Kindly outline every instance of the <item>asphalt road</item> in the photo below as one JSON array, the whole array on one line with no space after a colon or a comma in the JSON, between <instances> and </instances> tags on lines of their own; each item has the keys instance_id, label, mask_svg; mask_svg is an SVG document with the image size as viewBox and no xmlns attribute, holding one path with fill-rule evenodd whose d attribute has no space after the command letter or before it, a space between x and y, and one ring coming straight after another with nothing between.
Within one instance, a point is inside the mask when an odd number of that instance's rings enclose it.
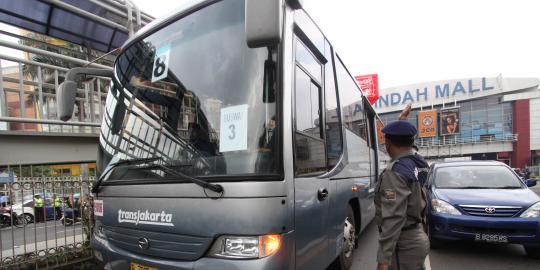
<instances>
[{"instance_id":1,"label":"asphalt road","mask_svg":"<svg viewBox=\"0 0 540 270\"><path fill-rule=\"evenodd\" d=\"M530 270L536 270L540 269L540 260L529 259L521 245L506 245L486 244L470 242L457 242L446 244L441 248L431 251L427 260L426 269L443 270ZM378 232L373 221L360 236L359 241L359 246L355 253L355 259L351 269L356 270L376 270L376 260ZM540 195L540 185L531 189Z\"/></svg>"},{"instance_id":2,"label":"asphalt road","mask_svg":"<svg viewBox=\"0 0 540 270\"><path fill-rule=\"evenodd\" d=\"M65 226L59 221L48 221L47 223L29 224L23 228L11 227L5 227L0 230L0 250L9 250L13 247L22 247L25 242L27 246L32 246L37 242L42 242L49 240L60 239L57 245L64 245L64 238L82 234L82 228L80 223L76 224L73 226ZM13 238L15 242L12 242Z\"/></svg>"}]
</instances>

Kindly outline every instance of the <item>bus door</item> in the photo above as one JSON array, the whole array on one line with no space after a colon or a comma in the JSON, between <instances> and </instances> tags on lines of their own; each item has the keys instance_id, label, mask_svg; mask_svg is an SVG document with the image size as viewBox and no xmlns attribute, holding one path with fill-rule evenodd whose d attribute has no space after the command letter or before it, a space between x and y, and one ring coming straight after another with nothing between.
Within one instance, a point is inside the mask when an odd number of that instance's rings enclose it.
<instances>
[{"instance_id":1,"label":"bus door","mask_svg":"<svg viewBox=\"0 0 540 270\"><path fill-rule=\"evenodd\" d=\"M328 253L327 226L329 203L329 179L320 177L326 170L326 149L323 125L322 94L322 65L304 43L300 39L295 38L294 92L294 111L295 125L294 129L295 185L295 225L296 269L322 269L329 263Z\"/></svg>"},{"instance_id":2,"label":"bus door","mask_svg":"<svg viewBox=\"0 0 540 270\"><path fill-rule=\"evenodd\" d=\"M375 112L366 97L363 98L364 102L365 112L367 127L366 131L368 134L368 139L370 162L370 167L369 169L370 173L369 177L370 181L367 198L368 208L367 214L370 221L375 215L375 208L374 204L375 192L375 187L377 183L379 177L378 172L378 166L377 143L376 125Z\"/></svg>"}]
</instances>

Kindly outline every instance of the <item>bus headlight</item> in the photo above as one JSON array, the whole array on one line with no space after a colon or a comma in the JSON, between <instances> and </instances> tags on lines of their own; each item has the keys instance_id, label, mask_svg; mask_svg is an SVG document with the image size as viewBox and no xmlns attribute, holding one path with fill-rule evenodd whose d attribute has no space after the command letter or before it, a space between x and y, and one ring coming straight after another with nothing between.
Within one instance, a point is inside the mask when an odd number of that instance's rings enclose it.
<instances>
[{"instance_id":1,"label":"bus headlight","mask_svg":"<svg viewBox=\"0 0 540 270\"><path fill-rule=\"evenodd\" d=\"M214 257L218 257L236 259L253 259L266 257L274 254L281 248L281 235L277 234L269 234L271 235L255 236L222 236L218 238L210 250L209 255Z\"/></svg>"},{"instance_id":2,"label":"bus headlight","mask_svg":"<svg viewBox=\"0 0 540 270\"><path fill-rule=\"evenodd\" d=\"M461 214L457 209L447 202L442 200L436 199L432 199L431 202L432 208L434 212L442 214L461 215Z\"/></svg>"},{"instance_id":3,"label":"bus headlight","mask_svg":"<svg viewBox=\"0 0 540 270\"><path fill-rule=\"evenodd\" d=\"M540 202L537 202L530 207L524 212L520 215L520 217L525 218L539 218L540 216Z\"/></svg>"}]
</instances>

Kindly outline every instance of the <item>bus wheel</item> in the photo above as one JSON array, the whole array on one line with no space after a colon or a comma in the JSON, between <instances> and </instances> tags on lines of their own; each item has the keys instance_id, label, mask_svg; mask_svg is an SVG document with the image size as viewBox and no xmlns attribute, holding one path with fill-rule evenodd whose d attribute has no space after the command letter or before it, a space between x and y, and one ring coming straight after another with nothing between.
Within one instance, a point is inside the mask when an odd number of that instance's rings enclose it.
<instances>
[{"instance_id":1,"label":"bus wheel","mask_svg":"<svg viewBox=\"0 0 540 270\"><path fill-rule=\"evenodd\" d=\"M334 263L331 268L336 269L346 270L350 268L353 262L356 238L355 221L354 214L353 210L349 204L347 211L347 215L344 222L343 241L342 251L337 259Z\"/></svg>"}]
</instances>

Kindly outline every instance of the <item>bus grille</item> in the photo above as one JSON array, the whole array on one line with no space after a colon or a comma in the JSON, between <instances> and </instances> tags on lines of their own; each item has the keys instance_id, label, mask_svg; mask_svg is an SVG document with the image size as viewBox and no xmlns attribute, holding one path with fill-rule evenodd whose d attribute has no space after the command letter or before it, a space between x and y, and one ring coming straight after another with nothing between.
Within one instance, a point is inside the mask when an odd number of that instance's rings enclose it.
<instances>
[{"instance_id":1,"label":"bus grille","mask_svg":"<svg viewBox=\"0 0 540 270\"><path fill-rule=\"evenodd\" d=\"M104 233L109 241L118 247L136 253L156 257L179 260L192 261L201 258L213 240L211 238L171 234L170 233L154 232L128 229L124 228L104 226ZM139 247L139 240L146 238L149 246L145 249Z\"/></svg>"}]
</instances>

